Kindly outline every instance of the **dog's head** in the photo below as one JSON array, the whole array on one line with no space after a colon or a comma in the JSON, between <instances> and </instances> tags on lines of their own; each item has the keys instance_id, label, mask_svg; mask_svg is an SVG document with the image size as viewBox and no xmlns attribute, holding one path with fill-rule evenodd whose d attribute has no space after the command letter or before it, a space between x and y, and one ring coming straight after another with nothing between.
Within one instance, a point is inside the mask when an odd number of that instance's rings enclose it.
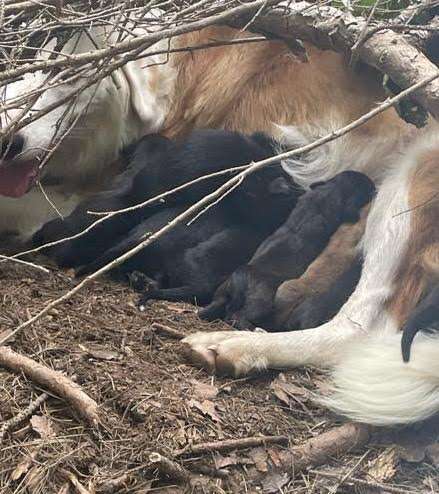
<instances>
[{"instance_id":1,"label":"dog's head","mask_svg":"<svg viewBox=\"0 0 439 494\"><path fill-rule=\"evenodd\" d=\"M115 159L121 148L145 134L159 129L165 117L168 102L166 90L157 80L166 69L150 58L133 61L99 80L94 68L88 67L79 75L68 75L62 70L56 74L41 71L27 74L21 79L6 85L3 92L7 108L1 115L3 129L17 119L29 123L2 140L1 147L0 176L0 195L18 197L24 195L41 176L49 184L63 182L74 188L102 175L103 169ZM54 59L59 59L68 54L76 55L105 48L115 40L107 39L104 27L96 27L87 31L76 34L59 50L62 54ZM58 40L52 39L43 47L37 60L46 60L56 47ZM92 78L96 81L87 87ZM110 38L117 36L116 32Z\"/></svg>"}]
</instances>

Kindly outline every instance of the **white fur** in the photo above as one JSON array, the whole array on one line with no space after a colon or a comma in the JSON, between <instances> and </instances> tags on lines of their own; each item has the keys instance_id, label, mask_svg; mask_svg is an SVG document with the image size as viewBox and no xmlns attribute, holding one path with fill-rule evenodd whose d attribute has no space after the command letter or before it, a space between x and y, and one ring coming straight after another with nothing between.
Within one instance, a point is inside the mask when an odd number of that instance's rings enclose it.
<instances>
[{"instance_id":1,"label":"white fur","mask_svg":"<svg viewBox=\"0 0 439 494\"><path fill-rule=\"evenodd\" d=\"M327 143L299 157L284 160L282 164L286 172L290 174L297 183L306 188L314 182L327 180L343 170L354 170L364 173L377 183L381 182L386 171L391 165L400 161L407 146L407 142L412 139L412 131L406 126L394 126L388 128L383 136L378 132L374 135L356 130ZM277 126L281 136L280 141L282 145L291 148L297 148L308 144L343 127L349 123L346 119L333 113L325 116L317 124L309 123L299 128L294 126Z\"/></svg>"},{"instance_id":2,"label":"white fur","mask_svg":"<svg viewBox=\"0 0 439 494\"><path fill-rule=\"evenodd\" d=\"M346 355L336 367L333 376L333 384L331 396L321 401L324 405L354 420L377 425L386 425L405 424L425 419L439 411L439 361L437 357L439 350L439 339L420 334L416 338L410 361L405 364L401 357L401 334L376 335L356 342L346 348Z\"/></svg>"},{"instance_id":3,"label":"white fur","mask_svg":"<svg viewBox=\"0 0 439 494\"><path fill-rule=\"evenodd\" d=\"M154 56L130 62L101 81L80 93L67 117L64 116L68 104L61 106L28 125L19 131L25 139L24 149L20 156L8 166L19 166L19 161L40 159L53 143L55 134L59 137L67 131L78 115L82 115L45 166L42 179L56 180L61 186L46 188L47 193L61 213L68 214L87 193L87 188L94 182L100 184L106 176L106 169L116 158L123 147L148 133L156 131L160 128L167 113L174 81L174 70L164 62L167 56ZM21 198L15 199L0 196L0 233L12 230L24 240L34 233L45 222L56 215L39 190L35 188ZM118 33L109 27L91 27L87 35L83 32L73 37L63 49L64 53L81 53L104 47L115 42ZM47 74L39 73L26 75L22 80L7 85L4 91L6 103L41 86ZM37 100L30 111L44 108L62 99L84 83L80 82L64 84L46 90ZM6 112L6 122L20 114L20 107ZM150 85L152 76L160 78L158 91ZM164 42L159 42L147 51L165 47ZM136 33L144 32L143 28L137 28ZM53 39L46 47L53 48ZM47 56L43 52L40 58Z\"/></svg>"}]
</instances>

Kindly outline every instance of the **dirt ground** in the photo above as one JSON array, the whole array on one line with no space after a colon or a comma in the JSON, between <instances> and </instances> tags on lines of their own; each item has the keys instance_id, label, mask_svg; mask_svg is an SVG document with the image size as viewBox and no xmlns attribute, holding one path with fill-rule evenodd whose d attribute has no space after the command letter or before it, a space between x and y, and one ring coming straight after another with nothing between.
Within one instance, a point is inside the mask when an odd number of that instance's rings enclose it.
<instances>
[{"instance_id":1,"label":"dirt ground","mask_svg":"<svg viewBox=\"0 0 439 494\"><path fill-rule=\"evenodd\" d=\"M64 373L74 379L99 405L102 424L97 432L87 428L62 401L50 396L36 412L6 434L0 448L0 493L6 493L172 493L176 492L235 493L271 492L318 493L354 492L439 493L439 443L434 444L439 428L435 421L406 430L377 431L368 446L337 459L329 458L326 464L293 476L274 471L279 451L289 446L272 444L256 448L222 452L191 453L190 446L194 444L255 436L287 436L290 445L296 445L333 428L342 421L312 403L310 393L323 384L323 374L311 369L268 374L260 377L235 380L210 376L185 362L179 341L151 330L152 323L160 323L186 334L199 330L207 331L224 329L225 324L200 322L192 305L154 302L141 314L135 307L136 294L127 286L104 279L88 286L73 298L21 333L8 343L15 350ZM0 333L11 330L75 284L68 274L51 268L51 275L8 262L0 264ZM43 391L23 377L0 369L0 425L27 407ZM191 481L182 486L158 472L150 462L151 452L158 452L178 462L191 472ZM341 475L342 481L329 477L328 473Z\"/></svg>"}]
</instances>

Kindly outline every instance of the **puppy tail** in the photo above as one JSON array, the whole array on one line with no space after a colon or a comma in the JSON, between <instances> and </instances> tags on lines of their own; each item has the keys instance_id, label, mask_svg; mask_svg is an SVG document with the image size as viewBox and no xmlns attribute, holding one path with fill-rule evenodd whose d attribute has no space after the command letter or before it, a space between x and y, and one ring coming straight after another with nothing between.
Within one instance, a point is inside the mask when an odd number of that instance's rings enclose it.
<instances>
[{"instance_id":1,"label":"puppy tail","mask_svg":"<svg viewBox=\"0 0 439 494\"><path fill-rule=\"evenodd\" d=\"M356 421L382 426L413 423L427 418L439 412L439 343L439 337L420 333L416 337L413 347L411 360L405 364L401 355L401 334L379 335L359 341L347 348L343 358L333 372L331 390L328 397L319 399L320 402L334 411Z\"/></svg>"}]
</instances>

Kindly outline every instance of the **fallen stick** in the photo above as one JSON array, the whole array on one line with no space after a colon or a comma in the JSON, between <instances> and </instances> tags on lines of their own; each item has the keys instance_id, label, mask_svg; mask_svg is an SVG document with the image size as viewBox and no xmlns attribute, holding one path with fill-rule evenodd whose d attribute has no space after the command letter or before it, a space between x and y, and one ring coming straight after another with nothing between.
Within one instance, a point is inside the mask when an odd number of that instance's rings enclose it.
<instances>
[{"instance_id":1,"label":"fallen stick","mask_svg":"<svg viewBox=\"0 0 439 494\"><path fill-rule=\"evenodd\" d=\"M370 427L364 424L348 423L305 441L307 442L294 447L280 453L280 457L281 465L278 470L286 471L295 475L308 468L318 466L323 464L333 457L336 457L363 446L369 441L370 435Z\"/></svg>"},{"instance_id":2,"label":"fallen stick","mask_svg":"<svg viewBox=\"0 0 439 494\"><path fill-rule=\"evenodd\" d=\"M159 473L178 483L189 484L193 475L186 469L180 465L176 462L171 460L156 452L154 452L149 455L149 460L152 467L157 469Z\"/></svg>"},{"instance_id":3,"label":"fallen stick","mask_svg":"<svg viewBox=\"0 0 439 494\"><path fill-rule=\"evenodd\" d=\"M98 408L97 403L86 394L82 390L78 385L59 372L49 368L25 356L19 354L5 346L0 346L0 366L18 374L22 373L32 381L38 384L52 393L57 396L68 402L81 418L88 424L92 426L97 426L98 422Z\"/></svg>"},{"instance_id":4,"label":"fallen stick","mask_svg":"<svg viewBox=\"0 0 439 494\"><path fill-rule=\"evenodd\" d=\"M33 401L23 410L15 416L4 422L0 429L0 446L4 439L5 434L23 421L28 418L46 401L49 396L47 393L42 393L38 398Z\"/></svg>"},{"instance_id":5,"label":"fallen stick","mask_svg":"<svg viewBox=\"0 0 439 494\"><path fill-rule=\"evenodd\" d=\"M174 456L195 455L211 452L225 452L237 449L243 449L263 446L269 444L287 444L290 439L286 436L263 436L261 437L249 437L238 439L232 439L213 442L209 442L192 445L176 452Z\"/></svg>"},{"instance_id":6,"label":"fallen stick","mask_svg":"<svg viewBox=\"0 0 439 494\"><path fill-rule=\"evenodd\" d=\"M181 340L184 339L187 335L175 329L160 323L155 322L151 325L151 329L154 333L158 333L173 339Z\"/></svg>"},{"instance_id":7,"label":"fallen stick","mask_svg":"<svg viewBox=\"0 0 439 494\"><path fill-rule=\"evenodd\" d=\"M378 489L382 491L387 492L394 494L416 494L416 491L387 485L382 483L360 479L353 477L349 477L345 479L343 483L369 487L369 488ZM316 470L310 469L309 472L315 475L319 475L323 477L334 479L339 481L343 480L343 475L329 472L324 472Z\"/></svg>"}]
</instances>

